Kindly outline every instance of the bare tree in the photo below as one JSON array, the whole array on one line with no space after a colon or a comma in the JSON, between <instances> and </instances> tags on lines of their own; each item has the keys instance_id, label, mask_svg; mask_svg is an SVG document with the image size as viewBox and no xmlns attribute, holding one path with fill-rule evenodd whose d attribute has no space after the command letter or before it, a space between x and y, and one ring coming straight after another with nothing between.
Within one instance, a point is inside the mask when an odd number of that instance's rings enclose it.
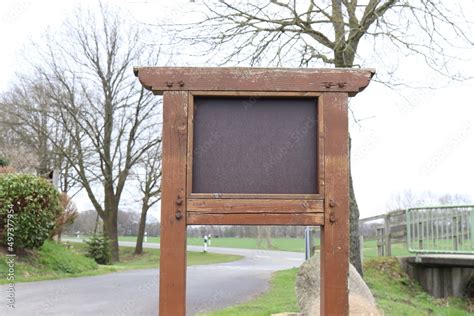
<instances>
[{"instance_id":1,"label":"bare tree","mask_svg":"<svg viewBox=\"0 0 474 316\"><path fill-rule=\"evenodd\" d=\"M267 245L266 248L269 249L273 249L273 244L271 239L271 235L272 227L270 226L257 226L257 247L260 248L261 248L261 244L264 238L265 240Z\"/></svg>"},{"instance_id":2,"label":"bare tree","mask_svg":"<svg viewBox=\"0 0 474 316\"><path fill-rule=\"evenodd\" d=\"M75 204L72 200L67 194L63 192L60 196L60 200L61 206L63 210L62 212L56 219L53 231L51 233L52 238L56 237L58 242L62 241L61 240L61 236L63 231L66 226L71 225L78 216L77 208Z\"/></svg>"},{"instance_id":3,"label":"bare tree","mask_svg":"<svg viewBox=\"0 0 474 316\"><path fill-rule=\"evenodd\" d=\"M176 31L172 37L175 42L178 38L188 45L196 45L195 51L200 50L203 55L210 55L213 60L219 59L224 64L247 64L254 65L301 66L328 65L336 67L355 67L364 63L371 51L379 52L391 45L397 51L404 50L409 53L421 57L432 70L457 79L457 75L449 73L449 57L446 53L446 47L452 47L462 42L472 47L473 43L467 30L471 28L462 13L462 5L438 0L414 1L384 0L370 0L361 2L356 0L307 1L283 0L235 1L220 0L222 1L203 2L205 18L201 22L191 25L173 25L170 29ZM359 210L350 178L350 233L351 263L362 273L358 232ZM394 59L395 64L380 72L390 75L397 65ZM362 42L374 46L360 53Z\"/></svg>"},{"instance_id":4,"label":"bare tree","mask_svg":"<svg viewBox=\"0 0 474 316\"><path fill-rule=\"evenodd\" d=\"M141 162L137 165L138 169L136 174L142 196L141 207L141 213L137 238L135 250L134 254L142 254L143 250L143 243L146 225L147 214L150 208L160 201L161 197L161 174L162 176L161 167L161 142L156 144L156 146L147 152L142 158Z\"/></svg>"},{"instance_id":5,"label":"bare tree","mask_svg":"<svg viewBox=\"0 0 474 316\"><path fill-rule=\"evenodd\" d=\"M2 151L9 157L13 165L17 170L26 172L35 170L38 175L46 177L50 174L52 170L59 172L58 187L62 192L68 192L72 189L78 189L74 171L69 161L65 159L64 152L74 153L74 149L62 124L53 116L58 114L50 103L48 92L48 88L40 76L31 75L27 77L19 78L9 91L3 94L0 101L0 130L4 130L5 139L2 143Z\"/></svg>"},{"instance_id":6,"label":"bare tree","mask_svg":"<svg viewBox=\"0 0 474 316\"><path fill-rule=\"evenodd\" d=\"M77 180L86 193L103 222L103 231L111 241L112 261L119 261L118 235L117 228L119 207L123 191L131 170L140 160L145 153L160 142L160 137L154 137L158 132L158 110L156 100L140 86L133 76L132 68L144 59L151 64L156 61L139 37L140 31L119 12L100 4L99 13L79 9L75 16L67 20L59 32L47 34L44 51L40 49L39 57L31 58L35 70L46 87L48 103L53 109L47 112L49 117L61 125L74 150L70 151L62 146L59 141L49 137L55 149L59 150L76 174Z\"/></svg>"},{"instance_id":7,"label":"bare tree","mask_svg":"<svg viewBox=\"0 0 474 316\"><path fill-rule=\"evenodd\" d=\"M460 194L444 194L440 195L430 191L418 192L414 192L411 190L404 190L404 191L393 194L387 204L387 211L400 210L404 210L408 208L419 207L424 207L442 205L466 205L472 203L471 199L467 196Z\"/></svg>"},{"instance_id":8,"label":"bare tree","mask_svg":"<svg viewBox=\"0 0 474 316\"><path fill-rule=\"evenodd\" d=\"M11 164L20 171L35 171L39 174L43 174L49 171L47 169L51 162L47 139L42 133L50 128L44 114L45 105L40 94L37 88L25 100L22 89L16 86L13 90L2 96L0 103L0 128L2 132L1 147L2 154L9 159ZM36 128L31 128L23 123L19 113L23 116L28 115L30 120L35 122ZM22 152L24 155L17 155Z\"/></svg>"}]
</instances>

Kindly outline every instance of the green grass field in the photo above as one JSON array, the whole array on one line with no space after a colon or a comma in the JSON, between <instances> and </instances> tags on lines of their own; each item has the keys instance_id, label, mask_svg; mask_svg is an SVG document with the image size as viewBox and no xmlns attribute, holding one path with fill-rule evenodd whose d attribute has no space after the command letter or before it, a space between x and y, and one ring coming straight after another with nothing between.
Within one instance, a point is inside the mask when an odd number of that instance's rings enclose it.
<instances>
[{"instance_id":1,"label":"green grass field","mask_svg":"<svg viewBox=\"0 0 474 316\"><path fill-rule=\"evenodd\" d=\"M273 248L268 248L264 240L259 248L256 238L212 238L212 247L240 248L247 249L265 249L300 252L304 252L305 243L303 238L272 238ZM377 240L364 240L363 253L365 259L377 257ZM407 251L406 243L397 243L392 245L392 256L407 256L411 254ZM188 244L191 245L202 246L203 242L201 238L188 238ZM127 237L119 237L119 240L135 242L137 237L129 236ZM159 243L160 239L159 237L148 237L148 243ZM320 244L319 239L315 239L315 246L318 248Z\"/></svg>"},{"instance_id":2,"label":"green grass field","mask_svg":"<svg viewBox=\"0 0 474 316\"><path fill-rule=\"evenodd\" d=\"M262 241L261 245L259 246L256 238L212 238L211 243L212 247L240 248L247 249L266 249L288 251L303 252L305 248L304 243L304 239L298 238L272 238L272 248L267 247L266 241ZM187 238L188 245L203 246L203 238ZM135 242L137 237L131 236L123 236L118 238L121 241L126 241ZM148 243L160 243L160 238L158 237L148 237Z\"/></svg>"},{"instance_id":3,"label":"green grass field","mask_svg":"<svg viewBox=\"0 0 474 316\"><path fill-rule=\"evenodd\" d=\"M78 243L64 244L58 244L48 240L38 251L30 252L24 255L16 257L15 270L15 282L27 282L72 277L96 275L132 269L136 269L159 268L159 263L160 253L159 249L145 249L144 254L137 256L133 254L134 247L120 247L121 262L111 265L98 265L91 259L85 256L85 244ZM241 259L241 256L194 252L187 252L187 265L200 265L227 262L235 261ZM5 254L0 254L0 284L8 283L7 277L8 269Z\"/></svg>"}]
</instances>

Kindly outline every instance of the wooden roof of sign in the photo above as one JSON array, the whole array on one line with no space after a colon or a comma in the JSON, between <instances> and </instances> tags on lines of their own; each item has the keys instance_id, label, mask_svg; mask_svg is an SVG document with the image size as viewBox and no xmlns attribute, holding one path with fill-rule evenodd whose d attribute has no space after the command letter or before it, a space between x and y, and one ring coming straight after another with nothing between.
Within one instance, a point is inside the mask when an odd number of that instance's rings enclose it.
<instances>
[{"instance_id":1,"label":"wooden roof of sign","mask_svg":"<svg viewBox=\"0 0 474 316\"><path fill-rule=\"evenodd\" d=\"M143 86L154 93L161 94L165 91L174 91L178 90L191 91L276 91L299 92L346 92L350 96L354 96L366 87L375 73L374 69L320 68L253 68L239 67L225 68L209 67L205 68L183 67L136 67L133 71Z\"/></svg>"}]
</instances>

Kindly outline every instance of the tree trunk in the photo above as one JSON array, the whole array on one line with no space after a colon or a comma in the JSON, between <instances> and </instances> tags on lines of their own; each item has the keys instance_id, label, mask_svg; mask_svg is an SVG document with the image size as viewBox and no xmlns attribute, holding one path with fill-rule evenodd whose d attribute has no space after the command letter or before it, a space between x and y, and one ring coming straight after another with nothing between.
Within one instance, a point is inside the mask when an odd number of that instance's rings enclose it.
<instances>
[{"instance_id":1,"label":"tree trunk","mask_svg":"<svg viewBox=\"0 0 474 316\"><path fill-rule=\"evenodd\" d=\"M144 199L142 207L141 215L140 220L138 233L135 250L134 254L138 255L143 253L143 246L144 236L146 224L146 219L148 208L148 200Z\"/></svg>"},{"instance_id":2,"label":"tree trunk","mask_svg":"<svg viewBox=\"0 0 474 316\"><path fill-rule=\"evenodd\" d=\"M350 162L351 160L351 138L349 134L349 177L350 211L350 263L354 266L361 276L363 276L362 262L361 258L360 251L359 224L359 210L357 202L355 195L353 184L351 166ZM347 56L353 58L349 58L349 62L336 63L335 66L337 68L352 68L353 66L352 62L355 56Z\"/></svg>"},{"instance_id":3,"label":"tree trunk","mask_svg":"<svg viewBox=\"0 0 474 316\"><path fill-rule=\"evenodd\" d=\"M262 235L261 232L262 228L261 226L257 226L257 248L261 248Z\"/></svg>"},{"instance_id":4,"label":"tree trunk","mask_svg":"<svg viewBox=\"0 0 474 316\"><path fill-rule=\"evenodd\" d=\"M355 195L353 184L351 168L349 166L349 179L350 201L350 263L354 266L361 276L363 276L362 261L360 251L359 225L359 210ZM349 159L351 156L351 139L349 136Z\"/></svg>"},{"instance_id":5,"label":"tree trunk","mask_svg":"<svg viewBox=\"0 0 474 316\"><path fill-rule=\"evenodd\" d=\"M104 235L109 239L111 255L112 262L119 262L119 253L118 236L117 223L118 225L117 218L117 213L111 210L105 213L107 214L103 220Z\"/></svg>"},{"instance_id":6,"label":"tree trunk","mask_svg":"<svg viewBox=\"0 0 474 316\"><path fill-rule=\"evenodd\" d=\"M267 246L268 249L273 249L273 246L271 238L271 227L269 226L265 226L265 231Z\"/></svg>"}]
</instances>

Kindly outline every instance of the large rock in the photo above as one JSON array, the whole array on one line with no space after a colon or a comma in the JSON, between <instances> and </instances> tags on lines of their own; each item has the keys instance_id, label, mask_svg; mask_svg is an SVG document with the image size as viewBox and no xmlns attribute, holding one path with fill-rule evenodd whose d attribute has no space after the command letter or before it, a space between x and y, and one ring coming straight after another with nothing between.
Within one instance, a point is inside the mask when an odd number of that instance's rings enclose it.
<instances>
[{"instance_id":1,"label":"large rock","mask_svg":"<svg viewBox=\"0 0 474 316\"><path fill-rule=\"evenodd\" d=\"M297 297L298 303L303 314L308 316L319 315L320 301L320 259L318 255L315 255L301 266L298 275L296 285ZM360 275L354 267L350 264L349 273L349 299L350 315L380 315L379 311L377 310L375 300L370 290Z\"/></svg>"}]
</instances>

